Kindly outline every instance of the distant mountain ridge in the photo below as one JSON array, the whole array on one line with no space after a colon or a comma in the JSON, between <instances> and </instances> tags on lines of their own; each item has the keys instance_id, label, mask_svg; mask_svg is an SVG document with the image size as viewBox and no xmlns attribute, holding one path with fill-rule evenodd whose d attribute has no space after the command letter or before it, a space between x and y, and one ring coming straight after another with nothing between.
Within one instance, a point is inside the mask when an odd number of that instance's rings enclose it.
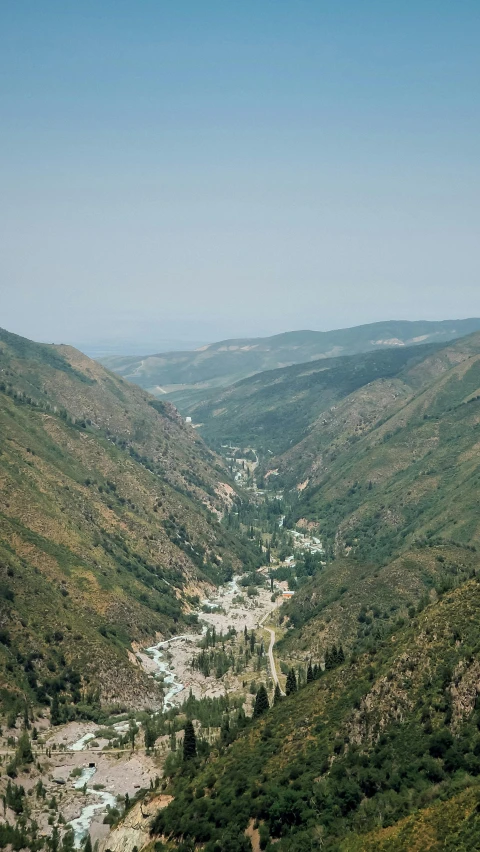
<instances>
[{"instance_id":1,"label":"distant mountain ridge","mask_svg":"<svg viewBox=\"0 0 480 852\"><path fill-rule=\"evenodd\" d=\"M433 342L447 342L480 330L480 317L460 320L428 321L385 321L325 332L307 330L293 331L262 338L243 338L219 341L192 351L170 352L140 356L111 357L100 359L105 366L156 395L187 392L225 386L259 372L315 360L378 350L382 348L409 346Z\"/></svg>"}]
</instances>

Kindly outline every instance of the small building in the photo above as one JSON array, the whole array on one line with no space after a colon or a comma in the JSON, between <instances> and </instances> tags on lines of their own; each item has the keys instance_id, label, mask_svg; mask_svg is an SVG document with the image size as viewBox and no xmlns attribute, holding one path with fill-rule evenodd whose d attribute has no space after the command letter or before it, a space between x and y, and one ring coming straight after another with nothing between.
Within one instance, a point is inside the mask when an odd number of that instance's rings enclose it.
<instances>
[{"instance_id":1,"label":"small building","mask_svg":"<svg viewBox=\"0 0 480 852\"><path fill-rule=\"evenodd\" d=\"M290 599L293 597L294 593L294 591L290 590L284 590L282 594L282 597L285 599Z\"/></svg>"},{"instance_id":2,"label":"small building","mask_svg":"<svg viewBox=\"0 0 480 852\"><path fill-rule=\"evenodd\" d=\"M189 416L188 415L185 419L186 424L191 424L192 422L192 418Z\"/></svg>"}]
</instances>

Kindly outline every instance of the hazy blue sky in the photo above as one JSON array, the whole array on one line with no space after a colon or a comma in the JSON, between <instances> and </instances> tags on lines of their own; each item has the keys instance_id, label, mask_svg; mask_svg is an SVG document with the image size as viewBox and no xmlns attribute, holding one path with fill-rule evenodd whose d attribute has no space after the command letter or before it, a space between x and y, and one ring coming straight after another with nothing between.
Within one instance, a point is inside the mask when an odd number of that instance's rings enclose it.
<instances>
[{"instance_id":1,"label":"hazy blue sky","mask_svg":"<svg viewBox=\"0 0 480 852\"><path fill-rule=\"evenodd\" d=\"M149 344L168 338L204 340L298 328L328 329L388 318L442 318L480 315L480 0L330 0L94 0L4 0L0 4L0 325L37 339L88 342L120 336Z\"/></svg>"}]
</instances>

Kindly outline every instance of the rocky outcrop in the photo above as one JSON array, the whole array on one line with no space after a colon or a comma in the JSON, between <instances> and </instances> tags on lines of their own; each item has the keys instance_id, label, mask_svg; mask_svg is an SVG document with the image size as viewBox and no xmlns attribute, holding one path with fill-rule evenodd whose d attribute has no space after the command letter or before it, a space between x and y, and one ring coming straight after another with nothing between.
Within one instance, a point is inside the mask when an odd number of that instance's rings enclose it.
<instances>
[{"instance_id":1,"label":"rocky outcrop","mask_svg":"<svg viewBox=\"0 0 480 852\"><path fill-rule=\"evenodd\" d=\"M157 811L165 807L172 801L172 797L167 795L158 795L148 801L139 802L130 809L120 824L100 843L99 852L132 852L136 846L139 852L150 842L150 823Z\"/></svg>"}]
</instances>

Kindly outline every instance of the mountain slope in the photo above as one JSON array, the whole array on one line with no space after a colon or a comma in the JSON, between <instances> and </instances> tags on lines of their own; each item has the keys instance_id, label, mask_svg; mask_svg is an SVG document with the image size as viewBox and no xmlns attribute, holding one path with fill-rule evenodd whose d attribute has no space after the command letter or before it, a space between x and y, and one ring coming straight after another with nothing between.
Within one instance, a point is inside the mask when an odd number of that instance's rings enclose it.
<instances>
[{"instance_id":1,"label":"mountain slope","mask_svg":"<svg viewBox=\"0 0 480 852\"><path fill-rule=\"evenodd\" d=\"M374 848L375 839L381 849L476 849L480 838L479 802L480 744L476 698L480 662L478 641L480 588L476 579L449 593L417 615L403 628L377 636L370 650L341 664L267 712L257 723L237 732L236 740L228 747L219 746L206 762L184 767L168 789L175 800L155 818L154 833L195 842L207 852L219 849L239 850L252 848L243 835L250 825L249 835L258 828L262 849L295 852L320 848L344 852ZM402 819L418 810L410 836L417 829L420 845L408 846L408 825Z\"/></svg>"},{"instance_id":2,"label":"mountain slope","mask_svg":"<svg viewBox=\"0 0 480 852\"><path fill-rule=\"evenodd\" d=\"M264 338L251 338L221 341L191 352L171 352L141 357L112 357L102 360L107 367L156 394L179 392L174 398L177 403L193 391L229 385L242 378L259 372L318 359L369 351L387 347L400 347L432 342L444 342L480 330L480 319L434 321L390 321L325 332L311 331L295 331Z\"/></svg>"},{"instance_id":3,"label":"mountain slope","mask_svg":"<svg viewBox=\"0 0 480 852\"><path fill-rule=\"evenodd\" d=\"M424 360L427 355L437 350L435 345L384 350L379 352L321 360L311 364L302 364L271 371L267 371L240 381L228 388L210 392L202 401L184 405L184 409L199 426L199 431L209 444L218 448L227 441L242 446L252 445L261 452L278 455L302 440L325 411L334 410L343 399L349 399L357 391L380 381L378 397L373 403L374 410L384 406L384 398L408 397L412 390L400 379L404 370Z\"/></svg>"},{"instance_id":4,"label":"mountain slope","mask_svg":"<svg viewBox=\"0 0 480 852\"><path fill-rule=\"evenodd\" d=\"M254 562L254 551L223 529L216 519L235 495L217 458L209 451L170 405L159 403L71 348L39 345L0 330L0 686L3 702L17 707L19 701L48 703L54 691L60 691L66 715L92 712L101 703L119 703L134 706L159 704L159 690L128 657L132 640L144 645L157 635L176 633L189 620L190 598L205 584L218 581L242 563Z\"/></svg>"}]
</instances>

